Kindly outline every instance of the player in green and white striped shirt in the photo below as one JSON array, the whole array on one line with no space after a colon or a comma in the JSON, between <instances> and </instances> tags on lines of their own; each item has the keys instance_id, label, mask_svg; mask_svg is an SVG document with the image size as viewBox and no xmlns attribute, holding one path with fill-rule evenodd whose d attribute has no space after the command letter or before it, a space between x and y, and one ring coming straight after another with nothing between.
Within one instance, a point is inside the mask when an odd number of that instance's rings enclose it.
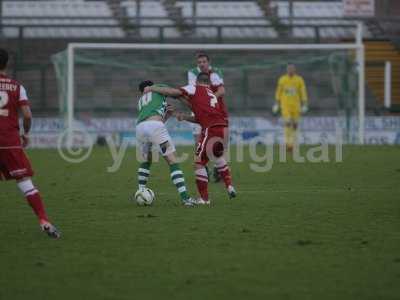
<instances>
[{"instance_id":1,"label":"player in green and white striped shirt","mask_svg":"<svg viewBox=\"0 0 400 300\"><path fill-rule=\"evenodd\" d=\"M139 85L139 89L142 94L139 100L138 106L139 114L137 121L136 134L138 149L141 155L142 161L138 170L138 181L139 189L146 187L150 173L150 169L152 161L152 147L155 146L168 163L170 168L170 176L172 181L176 187L181 198L182 202L185 206L193 206L194 202L189 195L185 183L184 175L177 162L176 155L176 150L173 142L164 123L169 118L170 114L165 96L158 93L151 92L143 94L145 87L154 85L152 81L144 81Z\"/></svg>"}]
</instances>

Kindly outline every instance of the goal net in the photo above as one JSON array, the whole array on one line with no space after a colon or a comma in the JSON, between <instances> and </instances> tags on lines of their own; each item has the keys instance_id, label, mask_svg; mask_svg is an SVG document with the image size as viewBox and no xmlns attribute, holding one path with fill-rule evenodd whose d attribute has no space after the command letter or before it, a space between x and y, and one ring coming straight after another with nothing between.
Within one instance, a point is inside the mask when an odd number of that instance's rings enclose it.
<instances>
[{"instance_id":1,"label":"goal net","mask_svg":"<svg viewBox=\"0 0 400 300\"><path fill-rule=\"evenodd\" d=\"M200 50L206 51L211 59L211 65L222 71L226 90L226 100L231 116L238 117L259 117L272 120L271 109L275 101L275 90L279 77L286 72L286 67L289 62L295 64L299 73L305 80L309 97L309 118L331 120L335 130L339 129L345 143L362 143L363 101L362 87L363 83L363 52L362 44L345 44L262 45L222 44L187 45L169 44L70 44L67 50L53 56L58 82L61 114L66 121L66 127L71 128L91 118L134 118L137 114L138 84L144 80L151 80L157 83L164 83L174 87L187 85L187 71L195 67L195 53ZM302 130L309 131L315 130L316 123L307 123Z\"/></svg>"}]
</instances>

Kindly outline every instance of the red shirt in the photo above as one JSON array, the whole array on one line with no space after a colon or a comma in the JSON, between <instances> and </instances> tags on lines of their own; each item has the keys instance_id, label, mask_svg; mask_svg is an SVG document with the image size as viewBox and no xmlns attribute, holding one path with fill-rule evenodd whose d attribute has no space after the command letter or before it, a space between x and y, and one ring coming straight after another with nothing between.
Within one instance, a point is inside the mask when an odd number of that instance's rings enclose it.
<instances>
[{"instance_id":1,"label":"red shirt","mask_svg":"<svg viewBox=\"0 0 400 300\"><path fill-rule=\"evenodd\" d=\"M210 67L209 71L206 73L208 73L211 84L210 86L213 93L216 93L219 88L219 87L224 86L224 82L223 79L218 73L214 72L212 68ZM222 96L217 99L220 103L220 107L221 111L224 113L227 123L229 120L227 108L225 104L224 97ZM190 71L188 73L188 84L191 85L196 85L196 77L194 73ZM197 68L200 73L201 69Z\"/></svg>"},{"instance_id":2,"label":"red shirt","mask_svg":"<svg viewBox=\"0 0 400 300\"><path fill-rule=\"evenodd\" d=\"M16 81L0 73L0 148L11 147L21 147L21 143L19 129L19 108L25 105L29 105L25 88Z\"/></svg>"},{"instance_id":3,"label":"red shirt","mask_svg":"<svg viewBox=\"0 0 400 300\"><path fill-rule=\"evenodd\" d=\"M207 86L199 85L196 86L190 85L180 88L183 93L188 99L191 105L192 110L195 116L196 120L201 126L203 129L216 126L228 126L228 121L225 113L224 112L225 106L222 106L220 101L216 97L212 91L211 87Z\"/></svg>"}]
</instances>

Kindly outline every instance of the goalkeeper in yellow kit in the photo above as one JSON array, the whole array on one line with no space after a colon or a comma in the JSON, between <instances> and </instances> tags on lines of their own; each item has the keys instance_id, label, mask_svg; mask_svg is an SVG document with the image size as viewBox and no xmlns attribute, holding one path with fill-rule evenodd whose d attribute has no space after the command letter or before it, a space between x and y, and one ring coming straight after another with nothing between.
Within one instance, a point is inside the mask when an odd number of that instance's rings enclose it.
<instances>
[{"instance_id":1,"label":"goalkeeper in yellow kit","mask_svg":"<svg viewBox=\"0 0 400 300\"><path fill-rule=\"evenodd\" d=\"M284 123L285 143L288 150L291 151L296 143L298 123L301 115L308 111L308 99L306 87L303 78L299 75L296 74L296 69L295 65L291 63L287 65L287 74L281 76L279 79L276 91L276 102L273 107L273 113L276 114L280 111L283 119L284 119Z\"/></svg>"}]
</instances>

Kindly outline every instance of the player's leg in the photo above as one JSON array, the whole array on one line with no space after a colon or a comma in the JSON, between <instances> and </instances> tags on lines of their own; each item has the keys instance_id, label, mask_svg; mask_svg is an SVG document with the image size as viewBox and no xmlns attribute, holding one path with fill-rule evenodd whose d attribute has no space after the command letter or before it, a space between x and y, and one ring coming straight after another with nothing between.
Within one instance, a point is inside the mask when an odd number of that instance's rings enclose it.
<instances>
[{"instance_id":1,"label":"player's leg","mask_svg":"<svg viewBox=\"0 0 400 300\"><path fill-rule=\"evenodd\" d=\"M222 179L227 190L228 194L231 199L236 197L236 191L233 185L232 178L229 166L224 156L220 156L222 157L217 158L215 162L217 166L218 170L219 173Z\"/></svg>"},{"instance_id":2,"label":"player's leg","mask_svg":"<svg viewBox=\"0 0 400 300\"><path fill-rule=\"evenodd\" d=\"M227 162L224 156L225 154L228 143L228 127L216 127L212 129L212 137L209 141L207 147L208 151L212 150L212 153L208 153L208 157L213 157L215 164L228 192L229 197L232 198L236 197L236 192L233 186L231 173Z\"/></svg>"},{"instance_id":3,"label":"player's leg","mask_svg":"<svg viewBox=\"0 0 400 300\"><path fill-rule=\"evenodd\" d=\"M201 137L202 129L200 125L195 123L191 123L192 134L194 139L195 145L195 151L197 148L197 146L200 141Z\"/></svg>"},{"instance_id":4,"label":"player's leg","mask_svg":"<svg viewBox=\"0 0 400 300\"><path fill-rule=\"evenodd\" d=\"M201 136L202 129L200 125L198 124L193 123L191 124L192 130L192 132L195 143L195 151L200 140ZM220 179L219 176L216 166L214 166L213 171L214 182L219 182ZM207 165L206 164L205 169L206 169L208 178L210 178L210 172Z\"/></svg>"},{"instance_id":5,"label":"player's leg","mask_svg":"<svg viewBox=\"0 0 400 300\"><path fill-rule=\"evenodd\" d=\"M42 198L40 193L33 184L31 178L33 175L33 171L30 163L23 150L21 149L0 149L0 172L2 175L0 178L7 180L16 180L18 188L20 189L28 203L37 217L42 230L46 232L51 238L59 238L60 234L56 228L49 221Z\"/></svg>"},{"instance_id":6,"label":"player's leg","mask_svg":"<svg viewBox=\"0 0 400 300\"><path fill-rule=\"evenodd\" d=\"M284 142L288 151L291 151L293 147L292 140L292 134L293 130L292 127L290 110L289 106L286 104L287 105L282 105L281 110L281 114L283 119L284 125Z\"/></svg>"},{"instance_id":7,"label":"player's leg","mask_svg":"<svg viewBox=\"0 0 400 300\"><path fill-rule=\"evenodd\" d=\"M162 155L169 165L170 171L170 177L172 182L176 187L182 201L184 205L188 206L192 206L193 202L190 196L189 195L186 185L183 171L181 170L180 166L177 162L176 155L176 151ZM168 141L161 145L159 146L162 147L169 147L165 143L169 143Z\"/></svg>"},{"instance_id":8,"label":"player's leg","mask_svg":"<svg viewBox=\"0 0 400 300\"><path fill-rule=\"evenodd\" d=\"M30 177L26 177L17 179L17 184L19 188L23 194L29 204L37 217L38 218L41 229L45 232L51 237L57 239L61 237L60 233L55 226L51 224L47 215L43 201L40 192L36 188L33 183Z\"/></svg>"},{"instance_id":9,"label":"player's leg","mask_svg":"<svg viewBox=\"0 0 400 300\"><path fill-rule=\"evenodd\" d=\"M152 162L152 157L151 146L147 144L143 144L141 148L144 149L140 151L143 151L143 155L142 155L144 159L140 162L139 167L137 172L138 178L138 187L139 189L144 188L146 188L150 174L150 170Z\"/></svg>"},{"instance_id":10,"label":"player's leg","mask_svg":"<svg viewBox=\"0 0 400 300\"><path fill-rule=\"evenodd\" d=\"M215 183L217 183L221 181L221 178L220 173L218 169L217 165L214 165L213 172L213 178Z\"/></svg>"},{"instance_id":11,"label":"player's leg","mask_svg":"<svg viewBox=\"0 0 400 300\"><path fill-rule=\"evenodd\" d=\"M285 143L287 151L291 152L293 149L293 131L291 123L292 122L286 121L284 126L285 136Z\"/></svg>"},{"instance_id":12,"label":"player's leg","mask_svg":"<svg viewBox=\"0 0 400 300\"><path fill-rule=\"evenodd\" d=\"M148 137L148 132L151 131L151 128L147 128L152 125L146 121L139 124L136 128L136 134L138 157L137 157L140 162L137 172L138 184L138 189L145 188L147 185L150 174L151 162L152 164L151 142Z\"/></svg>"},{"instance_id":13,"label":"player's leg","mask_svg":"<svg viewBox=\"0 0 400 300\"><path fill-rule=\"evenodd\" d=\"M177 161L176 154L176 150L168 131L163 123L159 122L159 124L155 124L153 129L152 142L157 145L159 145L159 150L161 154L169 165L170 171L170 176L171 180L176 187L182 201L184 205L189 206L193 206L192 200L189 195L187 189L184 178L184 174L179 165Z\"/></svg>"},{"instance_id":14,"label":"player's leg","mask_svg":"<svg viewBox=\"0 0 400 300\"><path fill-rule=\"evenodd\" d=\"M208 191L208 175L206 169L206 165L202 163L201 162L196 162L195 165L196 185L200 198L197 199L196 204L210 204L209 196ZM197 161L200 159L196 158Z\"/></svg>"},{"instance_id":15,"label":"player's leg","mask_svg":"<svg viewBox=\"0 0 400 300\"><path fill-rule=\"evenodd\" d=\"M206 166L209 160L207 154L206 148L208 136L208 130L210 129L205 129L201 134L196 150L195 157L195 166L196 184L198 192L201 197L197 200L197 204L210 204L209 198L208 191L208 176L207 171L205 166Z\"/></svg>"},{"instance_id":16,"label":"player's leg","mask_svg":"<svg viewBox=\"0 0 400 300\"><path fill-rule=\"evenodd\" d=\"M299 109L294 110L292 114L292 120L291 118L292 124L292 137L293 145L296 146L297 146L298 140L298 127L300 116L300 107L297 108Z\"/></svg>"},{"instance_id":17,"label":"player's leg","mask_svg":"<svg viewBox=\"0 0 400 300\"><path fill-rule=\"evenodd\" d=\"M34 212L38 219L40 224L49 222L48 216L47 216L43 202L39 192L35 187L30 177L23 177L25 178L16 179L18 187L21 191L24 196Z\"/></svg>"},{"instance_id":18,"label":"player's leg","mask_svg":"<svg viewBox=\"0 0 400 300\"><path fill-rule=\"evenodd\" d=\"M292 119L290 119L285 122L286 126L287 134L286 144L287 148L288 151L292 151L294 147L294 132Z\"/></svg>"}]
</instances>

